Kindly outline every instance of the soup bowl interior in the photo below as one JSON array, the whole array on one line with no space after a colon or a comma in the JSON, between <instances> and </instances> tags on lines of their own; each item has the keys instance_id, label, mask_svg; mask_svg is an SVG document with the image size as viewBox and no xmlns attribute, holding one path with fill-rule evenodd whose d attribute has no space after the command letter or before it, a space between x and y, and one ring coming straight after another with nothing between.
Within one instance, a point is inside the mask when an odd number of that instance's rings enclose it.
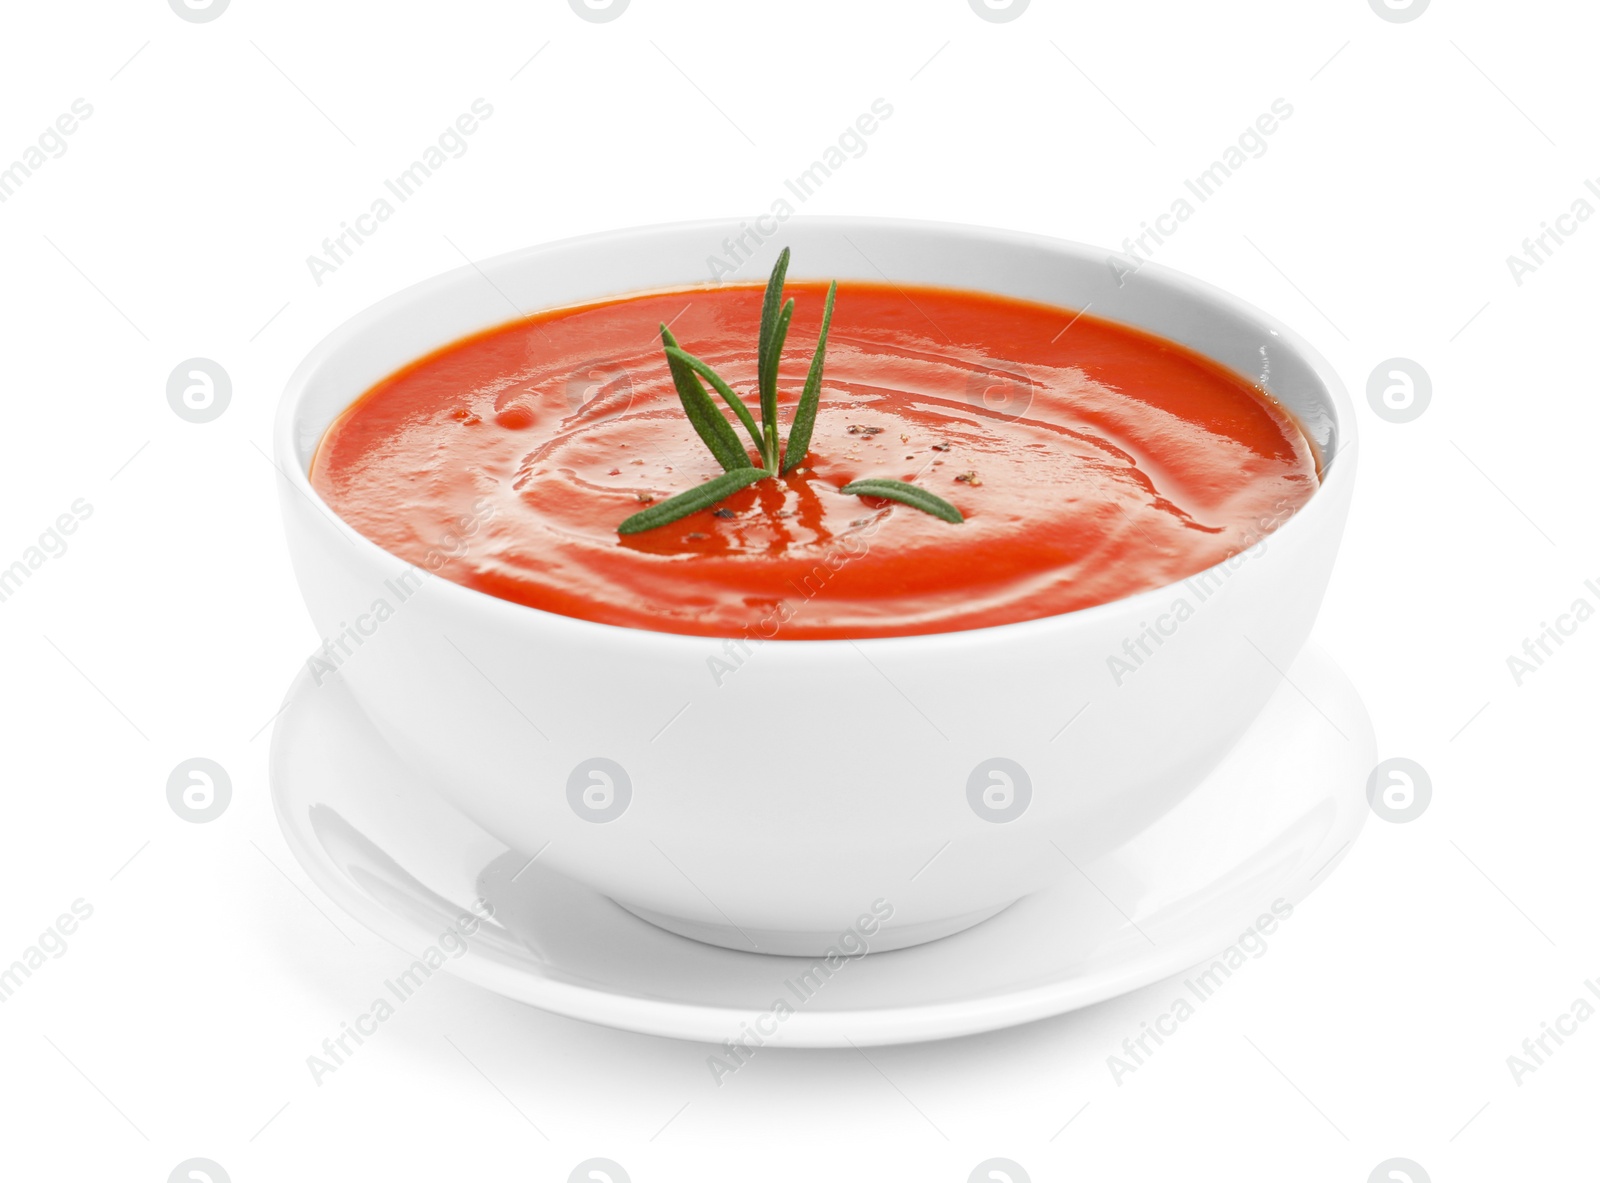
<instances>
[{"instance_id":1,"label":"soup bowl interior","mask_svg":"<svg viewBox=\"0 0 1600 1183\"><path fill-rule=\"evenodd\" d=\"M357 316L316 348L288 383L275 433L282 506L295 573L322 641L311 662L313 681L340 678L391 744L426 772L449 800L509 846L595 887L651 922L726 947L792 955L900 947L959 931L1135 835L1165 813L1220 759L1265 702L1310 632L1335 556L1354 477L1352 408L1331 367L1286 328L1232 297L1172 271L1057 240L975 228L874 220L795 217L782 223L705 223L630 230L525 250L429 279ZM781 246L793 248L792 277L965 288L1031 300L1130 324L1184 344L1259 384L1296 416L1321 457L1322 482L1307 504L1244 552L1183 582L1063 615L961 632L854 640L712 639L591 623L495 599L406 564L339 520L307 479L316 444L337 415L374 383L429 351L526 313L638 291L720 282L761 282Z\"/></svg>"}]
</instances>

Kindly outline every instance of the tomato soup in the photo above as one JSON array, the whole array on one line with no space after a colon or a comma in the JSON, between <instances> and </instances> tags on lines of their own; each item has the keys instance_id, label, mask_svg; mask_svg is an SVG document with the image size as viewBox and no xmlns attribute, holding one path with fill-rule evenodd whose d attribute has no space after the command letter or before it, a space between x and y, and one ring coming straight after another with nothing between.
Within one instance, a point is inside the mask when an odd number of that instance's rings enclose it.
<instances>
[{"instance_id":1,"label":"tomato soup","mask_svg":"<svg viewBox=\"0 0 1600 1183\"><path fill-rule=\"evenodd\" d=\"M1182 580L1256 543L1310 498L1318 485L1317 455L1291 415L1246 379L1178 344L1089 315L970 291L841 283L828 343L820 406L805 463L693 514L642 534L618 535L617 524L638 511L722 472L683 413L657 331L665 321L682 346L712 366L755 407L760 285L665 291L543 313L462 340L417 361L366 392L329 427L312 462L312 483L336 512L364 535L401 558L469 588L545 611L617 626L714 637L817 639L925 634L1014 623L1079 609ZM823 309L825 284L790 282L797 306L780 366L780 417L786 432L808 369ZM913 482L955 505L965 519L957 525L900 504L841 493L847 483L871 476Z\"/></svg>"}]
</instances>

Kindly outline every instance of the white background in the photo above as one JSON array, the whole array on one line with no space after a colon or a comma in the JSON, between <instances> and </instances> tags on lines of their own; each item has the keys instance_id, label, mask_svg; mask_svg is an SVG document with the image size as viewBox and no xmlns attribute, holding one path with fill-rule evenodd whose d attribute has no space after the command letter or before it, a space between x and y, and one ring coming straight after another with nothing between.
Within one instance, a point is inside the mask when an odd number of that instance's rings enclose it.
<instances>
[{"instance_id":1,"label":"white background","mask_svg":"<svg viewBox=\"0 0 1600 1183\"><path fill-rule=\"evenodd\" d=\"M721 0L638 0L614 23L586 23L562 0L488 0L451 4L237 0L213 23L182 21L162 0L7 4L0 95L0 168L81 97L94 113L0 208L0 328L5 346L0 567L82 497L94 513L1 609L7 823L0 830L0 963L10 962L79 897L94 914L0 1010L0 1176L163 1181L180 1160L204 1154L241 1181L455 1177L562 1179L579 1160L605 1154L635 1179L963 1179L979 1160L1003 1154L1040 1178L1364 1181L1377 1162L1403 1154L1440 1181L1571 1178L1593 1160L1600 1021L1591 1021L1519 1086L1505 1061L1600 975L1594 916L1594 721L1600 622L1587 624L1519 687L1505 660L1600 577L1592 515L1597 218L1518 286L1504 261L1600 177L1593 62L1596 21L1588 6L1439 1L1410 24L1381 20L1364 1L1112 4L1039 0L1009 24L981 21L964 0L815 0L778 7ZM718 1089L698 1045L592 1028L439 979L318 1088L304 1059L407 960L322 898L292 860L273 821L266 783L267 724L317 638L299 604L278 526L268 434L278 391L304 352L355 311L427 275L528 244L634 224L759 212L878 96L895 114L804 209L991 224L1115 246L1158 213L1279 96L1295 114L1157 256L1285 318L1331 357L1357 399L1363 438L1358 497L1317 635L1365 694L1384 754L1413 757L1433 776L1432 807L1411 824L1369 823L1355 850L1257 961L1134 1075L1114 1084L1105 1057L1171 1003L1171 984L1011 1032L873 1053L768 1051ZM456 159L320 287L304 261L480 96L495 112ZM216 822L188 825L165 802L167 772L195 754L224 764L236 795ZM185 423L166 404L168 372L196 354L227 367L234 399L214 423ZM1365 402L1368 372L1400 354L1432 375L1433 403L1414 423L1385 423Z\"/></svg>"}]
</instances>

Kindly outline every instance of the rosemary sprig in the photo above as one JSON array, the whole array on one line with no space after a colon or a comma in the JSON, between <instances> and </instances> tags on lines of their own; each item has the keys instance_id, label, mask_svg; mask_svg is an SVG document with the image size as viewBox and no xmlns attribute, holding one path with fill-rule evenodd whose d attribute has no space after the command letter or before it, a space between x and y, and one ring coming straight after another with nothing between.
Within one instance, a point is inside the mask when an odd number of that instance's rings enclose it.
<instances>
[{"instance_id":1,"label":"rosemary sprig","mask_svg":"<svg viewBox=\"0 0 1600 1183\"><path fill-rule=\"evenodd\" d=\"M761 418L759 425L742 399L708 364L681 348L665 323L660 326L664 350L677 393L690 424L725 471L720 476L631 515L617 527L621 535L641 533L686 517L766 478L794 471L807 457L819 403L825 352L838 283L829 284L817 345L785 445L779 447L777 371L796 301L783 299L783 287L791 253L787 247L780 252L764 292L757 353L758 392ZM917 485L871 477L846 485L841 492L890 499L953 523L964 521L956 507ZM753 466L735 431L702 384L703 378L729 406L751 437L761 464Z\"/></svg>"}]
</instances>

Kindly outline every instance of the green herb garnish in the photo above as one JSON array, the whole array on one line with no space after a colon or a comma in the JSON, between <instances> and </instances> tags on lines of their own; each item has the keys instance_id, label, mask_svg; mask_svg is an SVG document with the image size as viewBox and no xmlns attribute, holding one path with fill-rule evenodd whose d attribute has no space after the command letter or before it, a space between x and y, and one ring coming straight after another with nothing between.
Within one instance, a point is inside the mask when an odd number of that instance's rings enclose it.
<instances>
[{"instance_id":1,"label":"green herb garnish","mask_svg":"<svg viewBox=\"0 0 1600 1183\"><path fill-rule=\"evenodd\" d=\"M952 523L963 522L962 514L952 505L924 489L908 483L889 479L869 478L850 483L842 489L842 493L881 498L902 503Z\"/></svg>"},{"instance_id":2,"label":"green herb garnish","mask_svg":"<svg viewBox=\"0 0 1600 1183\"><path fill-rule=\"evenodd\" d=\"M672 497L631 516L618 526L618 532L622 534L640 533L671 522L699 510L710 507L733 493L749 486L771 475L766 469L746 466L732 469L701 485Z\"/></svg>"},{"instance_id":3,"label":"green herb garnish","mask_svg":"<svg viewBox=\"0 0 1600 1183\"><path fill-rule=\"evenodd\" d=\"M768 477L791 473L807 456L819 402L827 339L838 283L829 285L818 340L785 446L779 451L777 371L796 301L783 299L783 287L791 251L784 247L770 275L763 299L757 354L760 424L737 393L705 362L681 348L665 323L659 327L667 362L685 414L708 449L725 470L720 476L632 515L617 527L619 534L641 533L688 516ZM848 483L841 492L893 500L953 523L964 521L959 509L923 488L897 480L870 478ZM753 465L734 428L717 407L702 379L726 402L750 436L761 463Z\"/></svg>"}]
</instances>

